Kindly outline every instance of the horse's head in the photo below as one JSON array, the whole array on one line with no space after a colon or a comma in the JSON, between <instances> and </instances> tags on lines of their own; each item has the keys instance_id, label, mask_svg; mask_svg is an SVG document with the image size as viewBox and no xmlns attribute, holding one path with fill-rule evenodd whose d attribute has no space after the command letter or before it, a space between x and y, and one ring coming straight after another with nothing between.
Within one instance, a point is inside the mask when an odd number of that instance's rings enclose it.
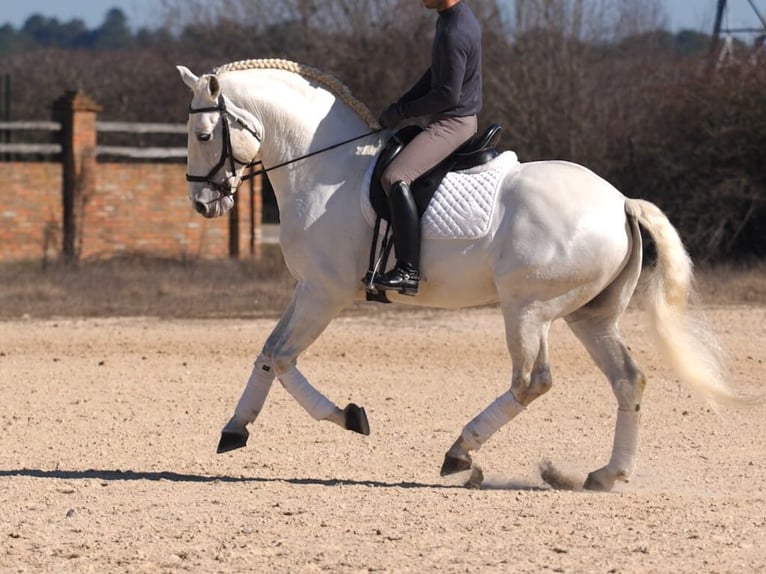
<instances>
[{"instance_id":1,"label":"horse's head","mask_svg":"<svg viewBox=\"0 0 766 574\"><path fill-rule=\"evenodd\" d=\"M247 168L251 166L261 147L262 127L260 122L254 115L230 101L223 93L220 79L215 75L204 75L198 78L188 68L177 66L184 83L194 92L189 112L187 154L187 175L190 197L196 211L208 218L220 216L229 211L234 203L233 195L242 181Z\"/></svg>"}]
</instances>

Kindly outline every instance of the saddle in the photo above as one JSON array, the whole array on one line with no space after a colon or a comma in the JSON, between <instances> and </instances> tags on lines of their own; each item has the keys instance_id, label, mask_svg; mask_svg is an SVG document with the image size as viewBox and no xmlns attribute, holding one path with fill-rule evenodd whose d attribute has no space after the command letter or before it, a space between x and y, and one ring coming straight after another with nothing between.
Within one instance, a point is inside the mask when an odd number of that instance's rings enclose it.
<instances>
[{"instance_id":1,"label":"saddle","mask_svg":"<svg viewBox=\"0 0 766 574\"><path fill-rule=\"evenodd\" d=\"M390 303L385 291L379 291L372 285L376 274L385 271L393 242L388 224L379 250L380 227L382 220L390 222L390 211L387 198L381 184L382 173L391 162L423 129L415 124L399 129L388 141L379 155L373 170L370 186L370 202L377 215L370 252L369 268L364 279L367 300L385 303ZM500 135L501 125L495 122L482 133L469 140L433 168L414 181L410 187L420 218L424 214L430 201L444 178L450 171L459 171L485 164L498 156L500 152L495 147Z\"/></svg>"},{"instance_id":2,"label":"saddle","mask_svg":"<svg viewBox=\"0 0 766 574\"><path fill-rule=\"evenodd\" d=\"M461 171L484 164L498 156L500 152L495 147L500 136L501 128L500 124L494 123L485 130L465 143L433 168L415 180L410 188L421 218L431 199L446 175L451 171ZM391 162L424 128L417 125L409 125L398 130L388 141L379 155L372 175L370 187L370 202L378 217L386 221L390 221L390 213L387 198L381 184L381 176Z\"/></svg>"}]
</instances>

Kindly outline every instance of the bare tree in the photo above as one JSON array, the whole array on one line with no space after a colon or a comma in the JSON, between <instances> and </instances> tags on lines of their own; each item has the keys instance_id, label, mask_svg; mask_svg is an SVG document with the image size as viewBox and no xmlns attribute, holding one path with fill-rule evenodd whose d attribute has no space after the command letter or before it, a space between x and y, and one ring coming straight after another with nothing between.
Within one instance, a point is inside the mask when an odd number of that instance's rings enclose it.
<instances>
[{"instance_id":1,"label":"bare tree","mask_svg":"<svg viewBox=\"0 0 766 574\"><path fill-rule=\"evenodd\" d=\"M374 110L381 109L418 77L429 63L433 21L420 5L408 0L252 0L163 0L168 24L188 30L197 30L200 42L215 50L220 63L237 59L268 57L284 57L317 67L345 81L354 93Z\"/></svg>"}]
</instances>

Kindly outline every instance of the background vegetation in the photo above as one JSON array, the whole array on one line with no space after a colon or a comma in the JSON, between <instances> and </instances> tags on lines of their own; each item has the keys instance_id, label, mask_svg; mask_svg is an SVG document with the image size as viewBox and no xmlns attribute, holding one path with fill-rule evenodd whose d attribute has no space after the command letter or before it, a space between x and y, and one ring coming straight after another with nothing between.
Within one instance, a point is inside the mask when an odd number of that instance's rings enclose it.
<instances>
[{"instance_id":1,"label":"background vegetation","mask_svg":"<svg viewBox=\"0 0 766 574\"><path fill-rule=\"evenodd\" d=\"M480 117L484 125L498 120L505 127L501 146L515 150L523 161L556 158L581 162L609 180L628 195L653 200L671 216L696 260L748 264L766 257L766 65L759 53L743 42L737 42L734 57L718 67L711 66L711 37L695 32L667 33L658 1L517 0L513 2L467 0L482 21L484 36L485 107ZM374 112L379 112L418 77L428 62L434 15L410 0L163 0L165 21L153 29L132 30L123 12L110 9L100 27L91 31L80 21L63 22L33 15L21 28L0 27L0 74L10 76L12 83L11 119L48 119L51 102L67 89L82 88L104 107L103 120L185 122L188 95L173 66L183 64L200 73L225 62L256 57L284 57L321 68L343 80Z\"/></svg>"}]
</instances>

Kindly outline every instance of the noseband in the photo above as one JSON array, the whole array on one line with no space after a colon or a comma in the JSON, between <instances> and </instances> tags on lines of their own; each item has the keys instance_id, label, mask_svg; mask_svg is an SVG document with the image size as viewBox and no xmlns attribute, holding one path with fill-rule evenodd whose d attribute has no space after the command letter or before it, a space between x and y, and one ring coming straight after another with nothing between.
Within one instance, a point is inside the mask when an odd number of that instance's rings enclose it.
<instances>
[{"instance_id":1,"label":"noseband","mask_svg":"<svg viewBox=\"0 0 766 574\"><path fill-rule=\"evenodd\" d=\"M220 159L205 176L186 174L186 181L191 182L206 183L223 196L232 196L234 192L227 181L217 182L213 178L217 172L224 168L228 160L232 176L236 174L237 163L246 168L263 163L259 161L242 162L235 157L231 141L229 122L233 120L255 137L259 144L262 142L262 137L255 129L249 126L241 119L227 110L224 98L220 94L216 106L189 109L189 115L218 111L221 115L223 139ZM249 179L248 176L240 179Z\"/></svg>"}]
</instances>

